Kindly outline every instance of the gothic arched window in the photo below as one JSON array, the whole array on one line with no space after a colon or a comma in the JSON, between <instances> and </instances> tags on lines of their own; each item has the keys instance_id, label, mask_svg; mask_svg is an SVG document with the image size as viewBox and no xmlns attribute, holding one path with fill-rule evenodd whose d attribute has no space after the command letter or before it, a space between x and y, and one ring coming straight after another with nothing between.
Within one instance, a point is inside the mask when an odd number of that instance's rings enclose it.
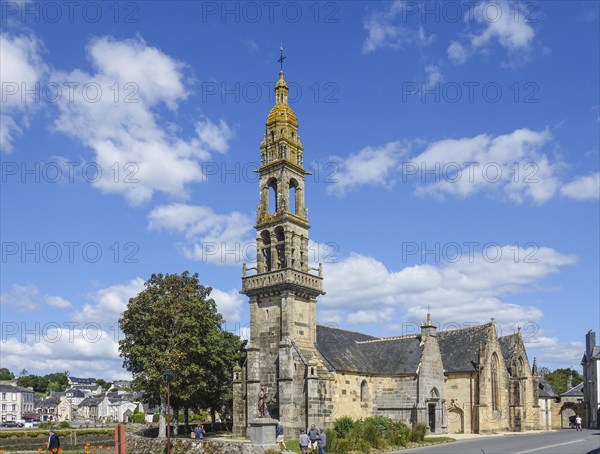
<instances>
[{"instance_id":1,"label":"gothic arched window","mask_svg":"<svg viewBox=\"0 0 600 454\"><path fill-rule=\"evenodd\" d=\"M360 387L360 401L363 402L367 401L368 385L366 380L363 380Z\"/></svg>"}]
</instances>

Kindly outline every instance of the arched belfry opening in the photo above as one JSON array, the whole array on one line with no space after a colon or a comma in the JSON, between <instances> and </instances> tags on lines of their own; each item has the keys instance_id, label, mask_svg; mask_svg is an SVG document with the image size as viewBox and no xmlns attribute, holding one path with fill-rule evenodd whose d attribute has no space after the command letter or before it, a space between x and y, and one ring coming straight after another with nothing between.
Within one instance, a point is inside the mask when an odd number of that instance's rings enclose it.
<instances>
[{"instance_id":1,"label":"arched belfry opening","mask_svg":"<svg viewBox=\"0 0 600 454\"><path fill-rule=\"evenodd\" d=\"M267 183L268 191L268 212L271 214L278 212L278 198L277 181L275 178L271 178Z\"/></svg>"},{"instance_id":2,"label":"arched belfry opening","mask_svg":"<svg viewBox=\"0 0 600 454\"><path fill-rule=\"evenodd\" d=\"M266 230L261 232L262 247L262 251L258 251L261 253L263 262L264 262L265 271L271 271L272 269L271 243L271 239L269 231Z\"/></svg>"},{"instance_id":3,"label":"arched belfry opening","mask_svg":"<svg viewBox=\"0 0 600 454\"><path fill-rule=\"evenodd\" d=\"M277 226L274 231L276 237L277 245L276 247L278 260L276 265L276 269L281 269L287 267L286 260L286 253L285 234L282 226Z\"/></svg>"},{"instance_id":4,"label":"arched belfry opening","mask_svg":"<svg viewBox=\"0 0 600 454\"><path fill-rule=\"evenodd\" d=\"M289 183L289 212L294 214L298 214L298 207L300 206L300 202L299 198L300 196L300 192L298 188L299 184L296 180L292 178Z\"/></svg>"}]
</instances>

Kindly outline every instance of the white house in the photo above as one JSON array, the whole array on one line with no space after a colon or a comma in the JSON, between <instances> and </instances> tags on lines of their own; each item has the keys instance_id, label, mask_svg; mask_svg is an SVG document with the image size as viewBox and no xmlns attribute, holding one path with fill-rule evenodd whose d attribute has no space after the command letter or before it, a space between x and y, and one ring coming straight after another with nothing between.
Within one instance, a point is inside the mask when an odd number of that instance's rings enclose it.
<instances>
[{"instance_id":1,"label":"white house","mask_svg":"<svg viewBox=\"0 0 600 454\"><path fill-rule=\"evenodd\" d=\"M34 391L30 388L25 388L17 386L16 381L12 380L8 381L3 381L0 385L0 421L26 420L28 416L34 415Z\"/></svg>"},{"instance_id":2,"label":"white house","mask_svg":"<svg viewBox=\"0 0 600 454\"><path fill-rule=\"evenodd\" d=\"M75 388L71 388L71 389L66 390L65 395L67 399L74 408L76 409L86 396L81 390Z\"/></svg>"}]
</instances>

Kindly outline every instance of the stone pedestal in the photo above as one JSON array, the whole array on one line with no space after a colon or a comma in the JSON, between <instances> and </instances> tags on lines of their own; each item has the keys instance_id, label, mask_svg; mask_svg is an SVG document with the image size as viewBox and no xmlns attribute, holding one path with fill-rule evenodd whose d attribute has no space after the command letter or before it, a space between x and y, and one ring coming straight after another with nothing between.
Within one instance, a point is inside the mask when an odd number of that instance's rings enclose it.
<instances>
[{"instance_id":1,"label":"stone pedestal","mask_svg":"<svg viewBox=\"0 0 600 454\"><path fill-rule=\"evenodd\" d=\"M249 434L252 443L256 445L276 445L276 429L278 422L277 420L269 418L257 418L249 421Z\"/></svg>"}]
</instances>

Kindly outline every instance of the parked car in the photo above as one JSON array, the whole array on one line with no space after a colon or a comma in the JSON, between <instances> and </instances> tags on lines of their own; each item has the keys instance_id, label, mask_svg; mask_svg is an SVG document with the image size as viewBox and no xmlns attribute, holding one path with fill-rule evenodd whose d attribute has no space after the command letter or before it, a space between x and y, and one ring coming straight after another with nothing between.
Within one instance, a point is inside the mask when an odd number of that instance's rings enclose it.
<instances>
[{"instance_id":1,"label":"parked car","mask_svg":"<svg viewBox=\"0 0 600 454\"><path fill-rule=\"evenodd\" d=\"M13 428L19 427L23 427L25 425L21 422L17 421L5 421L2 423L2 427Z\"/></svg>"}]
</instances>

